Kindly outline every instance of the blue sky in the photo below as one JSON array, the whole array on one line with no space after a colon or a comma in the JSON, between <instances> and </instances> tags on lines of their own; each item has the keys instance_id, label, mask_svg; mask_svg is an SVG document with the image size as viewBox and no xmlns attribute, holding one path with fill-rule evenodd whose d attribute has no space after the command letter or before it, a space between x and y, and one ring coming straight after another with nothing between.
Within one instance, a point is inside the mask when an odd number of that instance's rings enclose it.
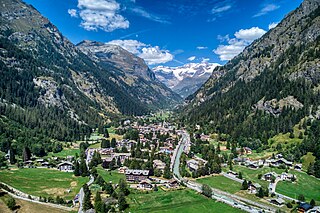
<instances>
[{"instance_id":1,"label":"blue sky","mask_svg":"<svg viewBox=\"0 0 320 213\"><path fill-rule=\"evenodd\" d=\"M246 46L269 30L271 24L275 24L282 20L285 15L299 6L302 0L53 0L24 0L36 8L54 24L55 24L64 35L75 44L85 39L111 43L120 45L126 49L143 58L151 67L160 65L177 66L191 62L199 63L203 61L224 64Z\"/></svg>"}]
</instances>

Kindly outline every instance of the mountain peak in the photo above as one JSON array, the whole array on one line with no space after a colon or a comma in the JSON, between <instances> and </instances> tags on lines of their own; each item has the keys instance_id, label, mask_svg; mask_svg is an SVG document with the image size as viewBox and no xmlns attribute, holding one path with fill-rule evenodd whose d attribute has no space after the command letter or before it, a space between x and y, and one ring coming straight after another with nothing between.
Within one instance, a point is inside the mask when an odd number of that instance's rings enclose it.
<instances>
[{"instance_id":1,"label":"mountain peak","mask_svg":"<svg viewBox=\"0 0 320 213\"><path fill-rule=\"evenodd\" d=\"M196 91L212 74L217 66L221 65L216 63L200 62L202 63L189 63L182 66L174 67L160 66L153 68L154 73L159 80L165 84L174 91L181 95L182 97L186 97Z\"/></svg>"}]
</instances>

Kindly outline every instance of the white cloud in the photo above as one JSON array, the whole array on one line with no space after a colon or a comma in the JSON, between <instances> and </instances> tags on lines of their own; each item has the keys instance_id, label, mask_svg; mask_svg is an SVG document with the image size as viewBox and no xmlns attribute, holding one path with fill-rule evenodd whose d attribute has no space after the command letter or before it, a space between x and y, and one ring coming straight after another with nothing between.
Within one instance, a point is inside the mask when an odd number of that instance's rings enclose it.
<instances>
[{"instance_id":1,"label":"white cloud","mask_svg":"<svg viewBox=\"0 0 320 213\"><path fill-rule=\"evenodd\" d=\"M174 56L167 50L162 50L157 46L151 46L136 40L114 40L106 43L109 44L118 45L130 52L142 58L146 61L147 64L152 65L164 63L168 62L173 60Z\"/></svg>"},{"instance_id":2,"label":"white cloud","mask_svg":"<svg viewBox=\"0 0 320 213\"><path fill-rule=\"evenodd\" d=\"M228 43L228 45L219 45L217 49L213 50L215 54L219 55L220 60L224 61L226 60L230 60L235 56L242 52L243 50L247 45L247 43L243 41L238 41L235 39L231 39Z\"/></svg>"},{"instance_id":3,"label":"white cloud","mask_svg":"<svg viewBox=\"0 0 320 213\"><path fill-rule=\"evenodd\" d=\"M224 6L218 7L214 7L211 11L212 14L215 14L224 12L230 9L231 9L232 6L230 5L226 5Z\"/></svg>"},{"instance_id":4,"label":"white cloud","mask_svg":"<svg viewBox=\"0 0 320 213\"><path fill-rule=\"evenodd\" d=\"M275 4L268 4L264 6L258 13L253 16L253 17L257 17L265 15L270 12L271 12L280 8L280 6Z\"/></svg>"},{"instance_id":5,"label":"white cloud","mask_svg":"<svg viewBox=\"0 0 320 213\"><path fill-rule=\"evenodd\" d=\"M247 41L252 41L256 39L261 37L262 35L266 33L266 31L257 27L253 27L249 29L241 29L234 34L237 39L239 39Z\"/></svg>"},{"instance_id":6,"label":"white cloud","mask_svg":"<svg viewBox=\"0 0 320 213\"><path fill-rule=\"evenodd\" d=\"M192 56L187 59L189 61L194 61L196 58L196 56Z\"/></svg>"},{"instance_id":7,"label":"white cloud","mask_svg":"<svg viewBox=\"0 0 320 213\"><path fill-rule=\"evenodd\" d=\"M68 9L68 14L72 17L78 17L77 10L75 9Z\"/></svg>"},{"instance_id":8,"label":"white cloud","mask_svg":"<svg viewBox=\"0 0 320 213\"><path fill-rule=\"evenodd\" d=\"M139 54L140 52L139 50L143 47L144 47L147 45L139 41L135 40L113 40L109 42L107 42L107 44L111 44L120 46L126 50L134 54Z\"/></svg>"},{"instance_id":9,"label":"white cloud","mask_svg":"<svg viewBox=\"0 0 320 213\"><path fill-rule=\"evenodd\" d=\"M82 20L80 25L85 29L89 31L95 30L95 31L99 29L104 31L109 32L113 31L117 29L125 29L129 27L129 21L124 18L120 13L121 8L119 3L114 0L78 0L79 15ZM77 15L77 10L76 12L72 9L67 11L73 18L75 14Z\"/></svg>"},{"instance_id":10,"label":"white cloud","mask_svg":"<svg viewBox=\"0 0 320 213\"><path fill-rule=\"evenodd\" d=\"M202 58L201 64L202 63L206 63L210 61L210 58Z\"/></svg>"},{"instance_id":11,"label":"white cloud","mask_svg":"<svg viewBox=\"0 0 320 213\"><path fill-rule=\"evenodd\" d=\"M214 22L218 18L222 17L224 13L230 10L233 6L234 2L230 0L220 0L222 1L217 1L215 4L215 8L214 6L211 10L212 17L211 17L206 21L210 22Z\"/></svg>"},{"instance_id":12,"label":"white cloud","mask_svg":"<svg viewBox=\"0 0 320 213\"><path fill-rule=\"evenodd\" d=\"M156 22L169 24L170 22L164 18L157 15L153 14L149 12L148 12L142 8L140 7L133 7L135 8L130 8L131 11L136 14L143 17Z\"/></svg>"},{"instance_id":13,"label":"white cloud","mask_svg":"<svg viewBox=\"0 0 320 213\"><path fill-rule=\"evenodd\" d=\"M230 60L237 55L243 51L246 46L247 46L254 40L261 37L266 31L257 27L253 27L249 29L242 29L238 31L234 34L235 38L230 39L229 36L222 37L222 36L218 37L219 40L222 41L226 40L229 43L226 45L220 45L214 50L212 51L216 54L219 55L220 60L224 61L226 60Z\"/></svg>"},{"instance_id":14,"label":"white cloud","mask_svg":"<svg viewBox=\"0 0 320 213\"><path fill-rule=\"evenodd\" d=\"M277 22L273 22L269 24L268 27L269 30L275 28L278 24L278 22L276 23Z\"/></svg>"},{"instance_id":15,"label":"white cloud","mask_svg":"<svg viewBox=\"0 0 320 213\"><path fill-rule=\"evenodd\" d=\"M208 49L208 47L204 46L198 46L197 49L200 50Z\"/></svg>"},{"instance_id":16,"label":"white cloud","mask_svg":"<svg viewBox=\"0 0 320 213\"><path fill-rule=\"evenodd\" d=\"M146 47L142 48L142 53L138 55L140 57L144 59L149 65L153 65L158 64L165 63L173 60L173 56L170 52L166 50L162 50L157 46L153 47Z\"/></svg>"}]
</instances>

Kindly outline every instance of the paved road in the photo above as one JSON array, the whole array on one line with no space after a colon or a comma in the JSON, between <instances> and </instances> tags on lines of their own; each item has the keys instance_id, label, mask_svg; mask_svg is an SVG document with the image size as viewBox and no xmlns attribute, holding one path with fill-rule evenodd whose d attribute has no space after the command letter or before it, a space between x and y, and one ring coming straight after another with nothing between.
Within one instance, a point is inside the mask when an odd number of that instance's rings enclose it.
<instances>
[{"instance_id":1,"label":"paved road","mask_svg":"<svg viewBox=\"0 0 320 213\"><path fill-rule=\"evenodd\" d=\"M238 178L232 175L228 174L224 172L220 173L227 178L228 178L237 182L241 183L242 184L244 180Z\"/></svg>"},{"instance_id":2,"label":"paved road","mask_svg":"<svg viewBox=\"0 0 320 213\"><path fill-rule=\"evenodd\" d=\"M212 198L237 208L244 210L244 211L257 213L262 211L267 212L275 212L276 210L277 209L255 202L226 192L213 188L212 187L213 193ZM182 135L182 138L179 143L175 151L176 152L175 159L172 159L174 163L173 166L173 170L174 178L180 182L182 182L189 188L201 193L202 191L202 185L182 178L179 171L180 159L181 155L185 148L190 142L189 135L185 131ZM248 203L250 205L248 205L244 203ZM258 208L254 207L256 206L260 208Z\"/></svg>"},{"instance_id":3,"label":"paved road","mask_svg":"<svg viewBox=\"0 0 320 213\"><path fill-rule=\"evenodd\" d=\"M79 194L79 199L78 197L79 203L79 208L78 213L83 213L82 206L83 205L84 193L83 187L79 190L81 191L77 194ZM88 186L92 184L94 182L94 178L91 174L90 176L90 179L87 183Z\"/></svg>"}]
</instances>

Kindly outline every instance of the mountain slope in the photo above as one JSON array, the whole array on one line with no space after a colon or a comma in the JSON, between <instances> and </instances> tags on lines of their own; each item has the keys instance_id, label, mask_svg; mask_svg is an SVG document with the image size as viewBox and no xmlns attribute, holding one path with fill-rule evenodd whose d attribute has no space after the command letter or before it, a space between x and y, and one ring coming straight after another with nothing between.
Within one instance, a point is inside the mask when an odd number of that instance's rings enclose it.
<instances>
[{"instance_id":1,"label":"mountain slope","mask_svg":"<svg viewBox=\"0 0 320 213\"><path fill-rule=\"evenodd\" d=\"M154 98L155 94L141 94L140 90L131 88L118 74L123 71L111 64L101 65L87 56L60 33L57 28L39 13L35 8L18 0L2 0L0 10L0 71L1 75L0 84L0 147L13 139L19 138L18 143L30 144L39 142L43 144L51 138L62 140L72 140L79 139L90 133L91 129L105 122L105 120L116 114L139 115L158 107L152 104L147 105L148 101ZM145 97L145 100L140 97Z\"/></svg>"},{"instance_id":2,"label":"mountain slope","mask_svg":"<svg viewBox=\"0 0 320 213\"><path fill-rule=\"evenodd\" d=\"M213 63L191 63L178 67L173 67L159 66L152 69L158 79L167 86L184 98L190 95L200 88L203 83L207 81L212 74L215 67L219 66L219 64ZM214 73L214 75L219 75L219 73Z\"/></svg>"},{"instance_id":3,"label":"mountain slope","mask_svg":"<svg viewBox=\"0 0 320 213\"><path fill-rule=\"evenodd\" d=\"M225 65L215 70L222 73L220 78L212 77L195 93L187 98L189 104L185 110L184 121L191 125L200 124L203 129L213 131L228 133L235 137L242 136L259 138L265 140L276 133L291 131L294 124L305 116L317 114L318 107L320 103L319 89L320 77L319 69L320 59L320 30L320 17L319 0L305 0L297 9L286 16L277 27L271 30L262 37L251 44L241 53Z\"/></svg>"},{"instance_id":4,"label":"mountain slope","mask_svg":"<svg viewBox=\"0 0 320 213\"><path fill-rule=\"evenodd\" d=\"M157 108L162 108L174 105L181 101L180 97L155 78L154 74L145 63L144 60L138 57L117 45L103 44L105 43L90 41L83 41L78 44L77 47L103 68L109 69L107 67L113 66L119 69L112 70L113 74L119 77L126 85L130 94L136 94L138 99L147 105Z\"/></svg>"}]
</instances>

